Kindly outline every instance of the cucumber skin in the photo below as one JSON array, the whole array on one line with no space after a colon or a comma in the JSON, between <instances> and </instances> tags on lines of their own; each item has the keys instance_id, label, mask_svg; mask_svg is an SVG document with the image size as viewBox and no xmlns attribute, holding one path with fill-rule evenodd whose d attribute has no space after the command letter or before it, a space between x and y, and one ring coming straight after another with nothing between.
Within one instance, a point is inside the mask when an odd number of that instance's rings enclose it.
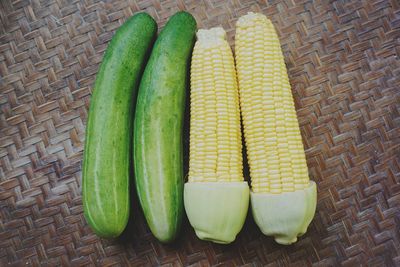
<instances>
[{"instance_id":1,"label":"cucumber skin","mask_svg":"<svg viewBox=\"0 0 400 267\"><path fill-rule=\"evenodd\" d=\"M125 228L129 217L130 201L129 181L130 177L130 155L132 128L132 119L137 90L143 69L156 36L157 26L153 18L145 13L138 13L130 18L117 30L106 51L96 78L95 87L91 100L86 133L83 167L83 181L82 198L85 218L98 237L111 238L119 236Z\"/></svg>"},{"instance_id":2,"label":"cucumber skin","mask_svg":"<svg viewBox=\"0 0 400 267\"><path fill-rule=\"evenodd\" d=\"M153 234L160 242L167 243L173 241L176 237L179 231L184 210L183 205L183 153L182 140L186 90L188 86L190 59L195 39L196 21L188 12L178 12L169 20L156 41L149 60L143 75L139 90L134 125L134 161L136 185L139 200L149 227Z\"/></svg>"}]
</instances>

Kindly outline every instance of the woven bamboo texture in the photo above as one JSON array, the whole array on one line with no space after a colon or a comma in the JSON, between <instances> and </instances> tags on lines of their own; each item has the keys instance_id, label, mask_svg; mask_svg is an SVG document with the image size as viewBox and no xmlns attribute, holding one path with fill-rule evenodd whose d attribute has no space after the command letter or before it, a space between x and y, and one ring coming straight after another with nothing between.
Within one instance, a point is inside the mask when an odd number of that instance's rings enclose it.
<instances>
[{"instance_id":1,"label":"woven bamboo texture","mask_svg":"<svg viewBox=\"0 0 400 267\"><path fill-rule=\"evenodd\" d=\"M400 266L400 5L399 1L316 1L298 0L276 1L163 1L31 0L1 0L0 6L0 266L209 266L213 265L226 266ZM114 32L128 17L141 9L152 15L162 27L170 15L179 10L187 10L195 16L200 28L222 25L228 32L229 42L233 44L235 24L238 17L250 11L262 12L272 19L278 31L289 72L311 178L318 183L318 202L316 215L306 235L293 246L281 246L262 235L250 215L234 244L224 246L198 240L186 219L179 239L172 246L161 245L150 233L133 193L132 219L121 239L108 241L100 239L90 230L83 216L81 200L81 167L84 137L88 108L96 73L104 51Z\"/></svg>"}]
</instances>

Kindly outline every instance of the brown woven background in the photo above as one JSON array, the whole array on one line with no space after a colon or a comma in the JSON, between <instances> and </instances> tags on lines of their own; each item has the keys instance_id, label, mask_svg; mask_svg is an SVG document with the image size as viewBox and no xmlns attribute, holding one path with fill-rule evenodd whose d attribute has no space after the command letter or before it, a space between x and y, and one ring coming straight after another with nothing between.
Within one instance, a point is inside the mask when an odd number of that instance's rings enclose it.
<instances>
[{"instance_id":1,"label":"brown woven background","mask_svg":"<svg viewBox=\"0 0 400 267\"><path fill-rule=\"evenodd\" d=\"M337 265L400 266L400 5L399 1L248 1L132 1L2 0L0 4L0 129L0 266L53 266L57 265L140 266L222 265L271 266L333 266ZM133 217L126 232L119 240L110 241L98 239L87 226L82 213L81 196L81 162L88 106L96 73L104 51L116 28L139 9L150 13L162 27L170 15L179 10L188 10L196 17L199 27L224 26L232 44L236 19L251 10L264 13L272 19L279 33L294 94L311 178L317 182L319 190L317 212L307 234L294 245L286 247L275 244L271 238L263 236L250 216L234 244L223 246L198 240L186 220L179 240L170 246L162 245L153 238L146 225L135 198L133 202Z\"/></svg>"}]
</instances>

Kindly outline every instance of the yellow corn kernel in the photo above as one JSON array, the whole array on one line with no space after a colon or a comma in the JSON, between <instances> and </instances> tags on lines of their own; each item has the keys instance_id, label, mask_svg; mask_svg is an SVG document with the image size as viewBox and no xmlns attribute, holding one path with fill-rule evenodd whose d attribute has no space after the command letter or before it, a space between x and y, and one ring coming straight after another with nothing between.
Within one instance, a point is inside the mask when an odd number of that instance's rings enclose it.
<instances>
[{"instance_id":1,"label":"yellow corn kernel","mask_svg":"<svg viewBox=\"0 0 400 267\"><path fill-rule=\"evenodd\" d=\"M231 48L225 39L225 31L221 28L214 28L209 30L199 30L197 34L198 41L196 43L193 51L191 69L191 86L190 149L189 182L218 182L243 181L242 168L242 149L240 125L240 114L236 72Z\"/></svg>"},{"instance_id":2,"label":"yellow corn kernel","mask_svg":"<svg viewBox=\"0 0 400 267\"><path fill-rule=\"evenodd\" d=\"M304 150L285 64L278 37L271 21L261 14L251 13L240 18L237 23L235 47L240 96L240 101L248 159L250 168L251 183L253 192L266 192L275 193L290 192L308 187L309 179Z\"/></svg>"}]
</instances>

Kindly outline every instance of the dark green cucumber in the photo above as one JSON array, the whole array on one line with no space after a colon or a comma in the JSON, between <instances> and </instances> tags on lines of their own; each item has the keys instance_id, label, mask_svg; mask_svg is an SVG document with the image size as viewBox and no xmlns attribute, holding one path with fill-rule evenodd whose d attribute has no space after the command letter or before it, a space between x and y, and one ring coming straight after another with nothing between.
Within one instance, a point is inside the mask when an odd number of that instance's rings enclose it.
<instances>
[{"instance_id":1,"label":"dark green cucumber","mask_svg":"<svg viewBox=\"0 0 400 267\"><path fill-rule=\"evenodd\" d=\"M117 30L106 51L96 78L95 87L91 100L86 133L83 168L83 204L85 217L91 227L97 235L106 238L111 238L120 235L127 223L129 215L129 204L130 154L132 130L132 119L137 90L143 70L157 32L157 26L152 17L144 13L140 13L130 18Z\"/></svg>"},{"instance_id":2,"label":"dark green cucumber","mask_svg":"<svg viewBox=\"0 0 400 267\"><path fill-rule=\"evenodd\" d=\"M134 161L136 185L139 200L148 224L155 237L162 242L169 242L175 239L179 230L183 213L183 151L182 144L183 122L185 107L185 98L188 82L188 72L191 54L195 38L196 24L195 20L189 13L179 12L171 17L157 39L142 78L138 94L134 125Z\"/></svg>"}]
</instances>

